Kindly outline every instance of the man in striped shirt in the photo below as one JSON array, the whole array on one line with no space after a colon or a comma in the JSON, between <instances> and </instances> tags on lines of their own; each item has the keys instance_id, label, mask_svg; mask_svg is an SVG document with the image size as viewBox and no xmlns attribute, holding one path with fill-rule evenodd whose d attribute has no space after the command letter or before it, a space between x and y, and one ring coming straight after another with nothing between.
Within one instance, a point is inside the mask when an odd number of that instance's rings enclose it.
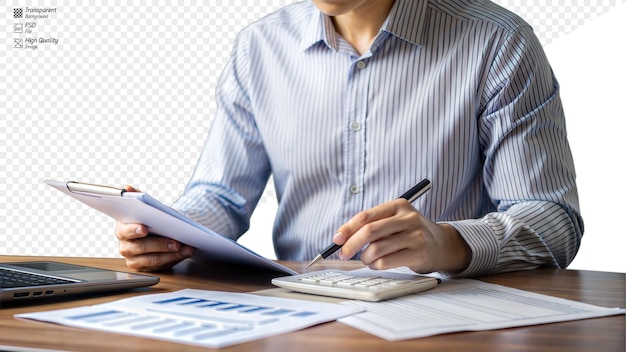
<instances>
[{"instance_id":1,"label":"man in striped shirt","mask_svg":"<svg viewBox=\"0 0 626 352\"><path fill-rule=\"evenodd\" d=\"M221 75L217 90L218 109L193 175L183 195L172 206L187 216L234 240L249 228L249 220L271 175L279 203L272 236L278 259L309 261L332 241L344 245L335 258L357 258L376 270L406 265L417 273L440 272L462 277L545 266L566 267L577 253L583 232L572 155L569 147L557 82L532 28L517 16L489 1L449 0L312 0L289 5L245 28L237 37L231 58ZM120 251L131 268L151 270L167 267L191 255L194 249L169 239L148 237L145 225L118 223L116 234L120 241ZM412 204L396 197L425 177L432 181L432 189Z\"/></svg>"}]
</instances>

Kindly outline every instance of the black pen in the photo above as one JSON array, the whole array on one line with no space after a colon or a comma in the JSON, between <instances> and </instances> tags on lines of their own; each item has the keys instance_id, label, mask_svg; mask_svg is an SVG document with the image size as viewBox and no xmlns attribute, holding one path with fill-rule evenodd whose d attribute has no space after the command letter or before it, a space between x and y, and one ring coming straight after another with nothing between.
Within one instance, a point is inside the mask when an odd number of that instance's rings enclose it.
<instances>
[{"instance_id":1,"label":"black pen","mask_svg":"<svg viewBox=\"0 0 626 352\"><path fill-rule=\"evenodd\" d=\"M403 198L411 203L431 188L431 183L428 179L424 179L400 196L399 198ZM312 260L307 266L307 268L321 260L326 258L334 253L343 246L333 243L332 243Z\"/></svg>"}]
</instances>

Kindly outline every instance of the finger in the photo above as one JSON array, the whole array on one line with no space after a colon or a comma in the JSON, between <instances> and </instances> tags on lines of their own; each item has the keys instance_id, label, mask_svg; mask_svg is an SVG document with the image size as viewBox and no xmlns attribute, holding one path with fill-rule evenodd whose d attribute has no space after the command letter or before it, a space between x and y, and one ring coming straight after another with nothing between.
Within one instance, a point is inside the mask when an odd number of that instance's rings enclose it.
<instances>
[{"instance_id":1,"label":"finger","mask_svg":"<svg viewBox=\"0 0 626 352\"><path fill-rule=\"evenodd\" d=\"M353 256L367 244L388 236L401 230L401 223L390 219L398 213L398 207L401 203L394 201L385 203L357 214L346 223L340 227L334 238L336 244L344 244L340 253L340 259L348 259ZM339 242L343 240L343 243Z\"/></svg>"},{"instance_id":2,"label":"finger","mask_svg":"<svg viewBox=\"0 0 626 352\"><path fill-rule=\"evenodd\" d=\"M177 252L182 249L182 245L178 241L163 237L151 236L146 238L133 239L129 240L121 240L119 243L119 251L121 255L128 258L152 253L160 253Z\"/></svg>"},{"instance_id":3,"label":"finger","mask_svg":"<svg viewBox=\"0 0 626 352\"><path fill-rule=\"evenodd\" d=\"M179 251L176 252L166 253L154 253L131 257L132 258L126 258L126 263L129 268L141 271L155 271L169 268L188 257L184 255Z\"/></svg>"},{"instance_id":4,"label":"finger","mask_svg":"<svg viewBox=\"0 0 626 352\"><path fill-rule=\"evenodd\" d=\"M127 241L120 241L120 246L119 251L126 259L127 266L134 269L144 271L150 271L157 270L172 266L184 259L192 256L194 252L194 248L166 238L154 238L150 238Z\"/></svg>"},{"instance_id":5,"label":"finger","mask_svg":"<svg viewBox=\"0 0 626 352\"><path fill-rule=\"evenodd\" d=\"M116 232L115 230L116 237L120 240L128 240L140 238L147 236L149 232L146 226L139 224L129 223L125 223L118 221L116 225Z\"/></svg>"},{"instance_id":6,"label":"finger","mask_svg":"<svg viewBox=\"0 0 626 352\"><path fill-rule=\"evenodd\" d=\"M353 256L367 245L368 249L373 244L378 243L387 239L394 237L401 229L398 222L394 221L390 218L386 218L384 219L368 223L364 225L345 242L342 247L342 251L343 255L349 258Z\"/></svg>"},{"instance_id":7,"label":"finger","mask_svg":"<svg viewBox=\"0 0 626 352\"><path fill-rule=\"evenodd\" d=\"M360 259L363 263L372 267L389 269L388 268L400 266L406 266L423 262L427 256L428 246L423 236L419 232L413 233L406 232L396 233L374 242L371 242L363 252Z\"/></svg>"},{"instance_id":8,"label":"finger","mask_svg":"<svg viewBox=\"0 0 626 352\"><path fill-rule=\"evenodd\" d=\"M433 272L433 264L424 251L418 252L412 251L408 249L405 249L382 257L368 264L369 268L376 270L386 270L403 266L407 266L413 271L417 273L428 273Z\"/></svg>"},{"instance_id":9,"label":"finger","mask_svg":"<svg viewBox=\"0 0 626 352\"><path fill-rule=\"evenodd\" d=\"M376 261L391 255L400 251L407 248L405 244L402 240L402 234L395 233L386 237L370 243L361 254L360 259L365 265L369 265Z\"/></svg>"},{"instance_id":10,"label":"finger","mask_svg":"<svg viewBox=\"0 0 626 352\"><path fill-rule=\"evenodd\" d=\"M140 190L130 185L125 185L124 188L125 191L132 192L140 192Z\"/></svg>"},{"instance_id":11,"label":"finger","mask_svg":"<svg viewBox=\"0 0 626 352\"><path fill-rule=\"evenodd\" d=\"M388 202L358 213L350 219L337 230L337 234L343 234L342 239L347 240L360 230L364 226L369 223L389 217L396 213L394 203Z\"/></svg>"}]
</instances>

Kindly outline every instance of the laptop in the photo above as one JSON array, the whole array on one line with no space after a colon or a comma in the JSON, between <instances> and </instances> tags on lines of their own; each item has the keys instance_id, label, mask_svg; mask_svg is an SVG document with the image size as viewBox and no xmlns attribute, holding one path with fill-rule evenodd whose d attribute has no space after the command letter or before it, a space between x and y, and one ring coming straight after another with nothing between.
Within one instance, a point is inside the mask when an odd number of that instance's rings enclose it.
<instances>
[{"instance_id":1,"label":"laptop","mask_svg":"<svg viewBox=\"0 0 626 352\"><path fill-rule=\"evenodd\" d=\"M53 261L31 261L23 262L0 263L0 303L34 300L44 300L49 298L89 293L103 293L103 292L124 290L155 285L159 282L159 278L155 276L109 270L92 267L76 265Z\"/></svg>"}]
</instances>

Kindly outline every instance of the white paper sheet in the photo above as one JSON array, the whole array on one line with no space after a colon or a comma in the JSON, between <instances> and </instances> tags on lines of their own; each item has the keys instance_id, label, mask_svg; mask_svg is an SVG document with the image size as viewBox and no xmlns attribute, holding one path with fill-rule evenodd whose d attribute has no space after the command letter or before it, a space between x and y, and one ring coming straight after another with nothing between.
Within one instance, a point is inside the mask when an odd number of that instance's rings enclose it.
<instances>
[{"instance_id":1,"label":"white paper sheet","mask_svg":"<svg viewBox=\"0 0 626 352\"><path fill-rule=\"evenodd\" d=\"M446 280L437 287L429 291L388 301L374 303L355 301L344 301L342 305L363 308L368 311L339 319L340 322L390 341L417 338L452 332L489 330L607 316L622 314L626 312L625 308L606 308L534 293L468 279Z\"/></svg>"},{"instance_id":2,"label":"white paper sheet","mask_svg":"<svg viewBox=\"0 0 626 352\"><path fill-rule=\"evenodd\" d=\"M67 187L65 182L46 180L47 184L87 205L104 213L115 219L128 223L140 223L146 225L151 233L171 238L196 248L195 259L201 259L217 260L255 266L295 275L297 272L274 261L270 260L192 220L177 212L146 193L132 192L127 192L122 196L80 193L70 191Z\"/></svg>"},{"instance_id":3,"label":"white paper sheet","mask_svg":"<svg viewBox=\"0 0 626 352\"><path fill-rule=\"evenodd\" d=\"M297 330L363 311L360 307L253 295L251 294L186 289L177 292L139 296L98 305L42 312L19 314L15 317L37 320L76 327L171 341L181 343L218 348Z\"/></svg>"}]
</instances>

